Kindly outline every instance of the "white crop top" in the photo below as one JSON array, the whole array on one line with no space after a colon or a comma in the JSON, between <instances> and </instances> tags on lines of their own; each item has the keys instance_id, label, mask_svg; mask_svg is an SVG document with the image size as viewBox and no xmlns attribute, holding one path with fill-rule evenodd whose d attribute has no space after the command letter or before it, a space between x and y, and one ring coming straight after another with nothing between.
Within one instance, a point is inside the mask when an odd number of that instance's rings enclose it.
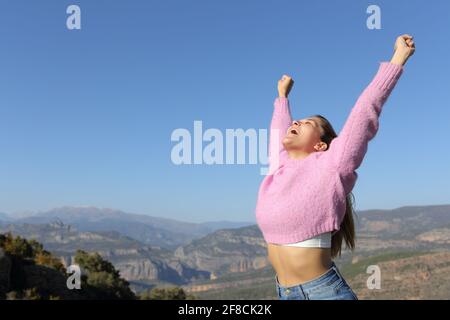
<instances>
[{"instance_id":1,"label":"white crop top","mask_svg":"<svg viewBox=\"0 0 450 320\"><path fill-rule=\"evenodd\" d=\"M285 246L306 247L332 248L331 247L331 242L332 232L327 232L318 235L312 238L302 241L294 243L282 244L281 245Z\"/></svg>"}]
</instances>

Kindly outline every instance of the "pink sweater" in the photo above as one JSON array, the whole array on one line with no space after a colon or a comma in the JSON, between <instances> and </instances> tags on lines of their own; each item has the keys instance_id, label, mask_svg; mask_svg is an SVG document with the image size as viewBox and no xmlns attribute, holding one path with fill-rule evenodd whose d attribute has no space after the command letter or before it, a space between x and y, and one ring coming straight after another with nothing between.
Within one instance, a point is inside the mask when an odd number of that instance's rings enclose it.
<instances>
[{"instance_id":1,"label":"pink sweater","mask_svg":"<svg viewBox=\"0 0 450 320\"><path fill-rule=\"evenodd\" d=\"M281 142L288 128L292 123L292 119L288 99L279 97L275 99L273 115L270 128L269 149L269 174L264 177L259 189L256 207L256 220L266 242L275 243L289 243L302 241L328 231L339 230L346 210L346 197L353 188L358 176L355 170L360 166L368 147L368 143L375 135L379 126L379 117L383 106L397 82L403 72L403 67L389 62L381 62L377 73L369 85L360 95L340 133L330 144L328 150L310 154L306 158L298 160L289 157Z\"/></svg>"}]
</instances>

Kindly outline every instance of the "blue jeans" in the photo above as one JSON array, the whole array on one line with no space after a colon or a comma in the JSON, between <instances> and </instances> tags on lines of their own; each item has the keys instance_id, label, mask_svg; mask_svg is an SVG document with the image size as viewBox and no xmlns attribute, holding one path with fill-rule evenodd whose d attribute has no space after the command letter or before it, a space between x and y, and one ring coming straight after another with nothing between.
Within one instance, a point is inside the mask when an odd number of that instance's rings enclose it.
<instances>
[{"instance_id":1,"label":"blue jeans","mask_svg":"<svg viewBox=\"0 0 450 320\"><path fill-rule=\"evenodd\" d=\"M332 264L328 271L314 279L302 284L286 287L281 285L278 281L277 275L275 275L276 287L277 293L279 300L358 300L356 295L349 286L342 276L334 262Z\"/></svg>"}]
</instances>

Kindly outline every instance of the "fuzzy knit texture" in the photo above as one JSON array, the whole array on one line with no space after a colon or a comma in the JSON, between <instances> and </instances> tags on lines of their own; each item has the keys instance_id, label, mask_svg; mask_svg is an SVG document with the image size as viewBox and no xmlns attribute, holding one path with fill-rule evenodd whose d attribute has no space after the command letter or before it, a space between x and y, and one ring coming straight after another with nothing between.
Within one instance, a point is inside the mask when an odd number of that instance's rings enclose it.
<instances>
[{"instance_id":1,"label":"fuzzy knit texture","mask_svg":"<svg viewBox=\"0 0 450 320\"><path fill-rule=\"evenodd\" d=\"M403 66L387 62L380 62L379 69L372 80L359 96L338 136L330 144L328 150L315 152L302 159L291 159L282 145L282 141L292 121L289 100L283 97L277 97L274 102L274 107L269 136L269 173L264 178L259 188L256 206L256 220L266 242L281 244L299 242L329 231L339 230L346 211L346 197L352 191L358 176L356 170L361 164L368 148L368 143L377 133L379 126L379 119L382 108L403 72Z\"/></svg>"}]
</instances>

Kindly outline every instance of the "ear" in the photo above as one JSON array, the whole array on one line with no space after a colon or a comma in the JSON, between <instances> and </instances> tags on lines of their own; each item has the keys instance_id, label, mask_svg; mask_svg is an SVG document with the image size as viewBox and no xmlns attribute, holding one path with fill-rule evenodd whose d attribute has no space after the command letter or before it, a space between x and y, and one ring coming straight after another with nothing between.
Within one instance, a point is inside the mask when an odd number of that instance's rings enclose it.
<instances>
[{"instance_id":1,"label":"ear","mask_svg":"<svg viewBox=\"0 0 450 320\"><path fill-rule=\"evenodd\" d=\"M327 144L323 142L321 142L317 143L314 147L317 151L326 151L328 147L328 145Z\"/></svg>"}]
</instances>

